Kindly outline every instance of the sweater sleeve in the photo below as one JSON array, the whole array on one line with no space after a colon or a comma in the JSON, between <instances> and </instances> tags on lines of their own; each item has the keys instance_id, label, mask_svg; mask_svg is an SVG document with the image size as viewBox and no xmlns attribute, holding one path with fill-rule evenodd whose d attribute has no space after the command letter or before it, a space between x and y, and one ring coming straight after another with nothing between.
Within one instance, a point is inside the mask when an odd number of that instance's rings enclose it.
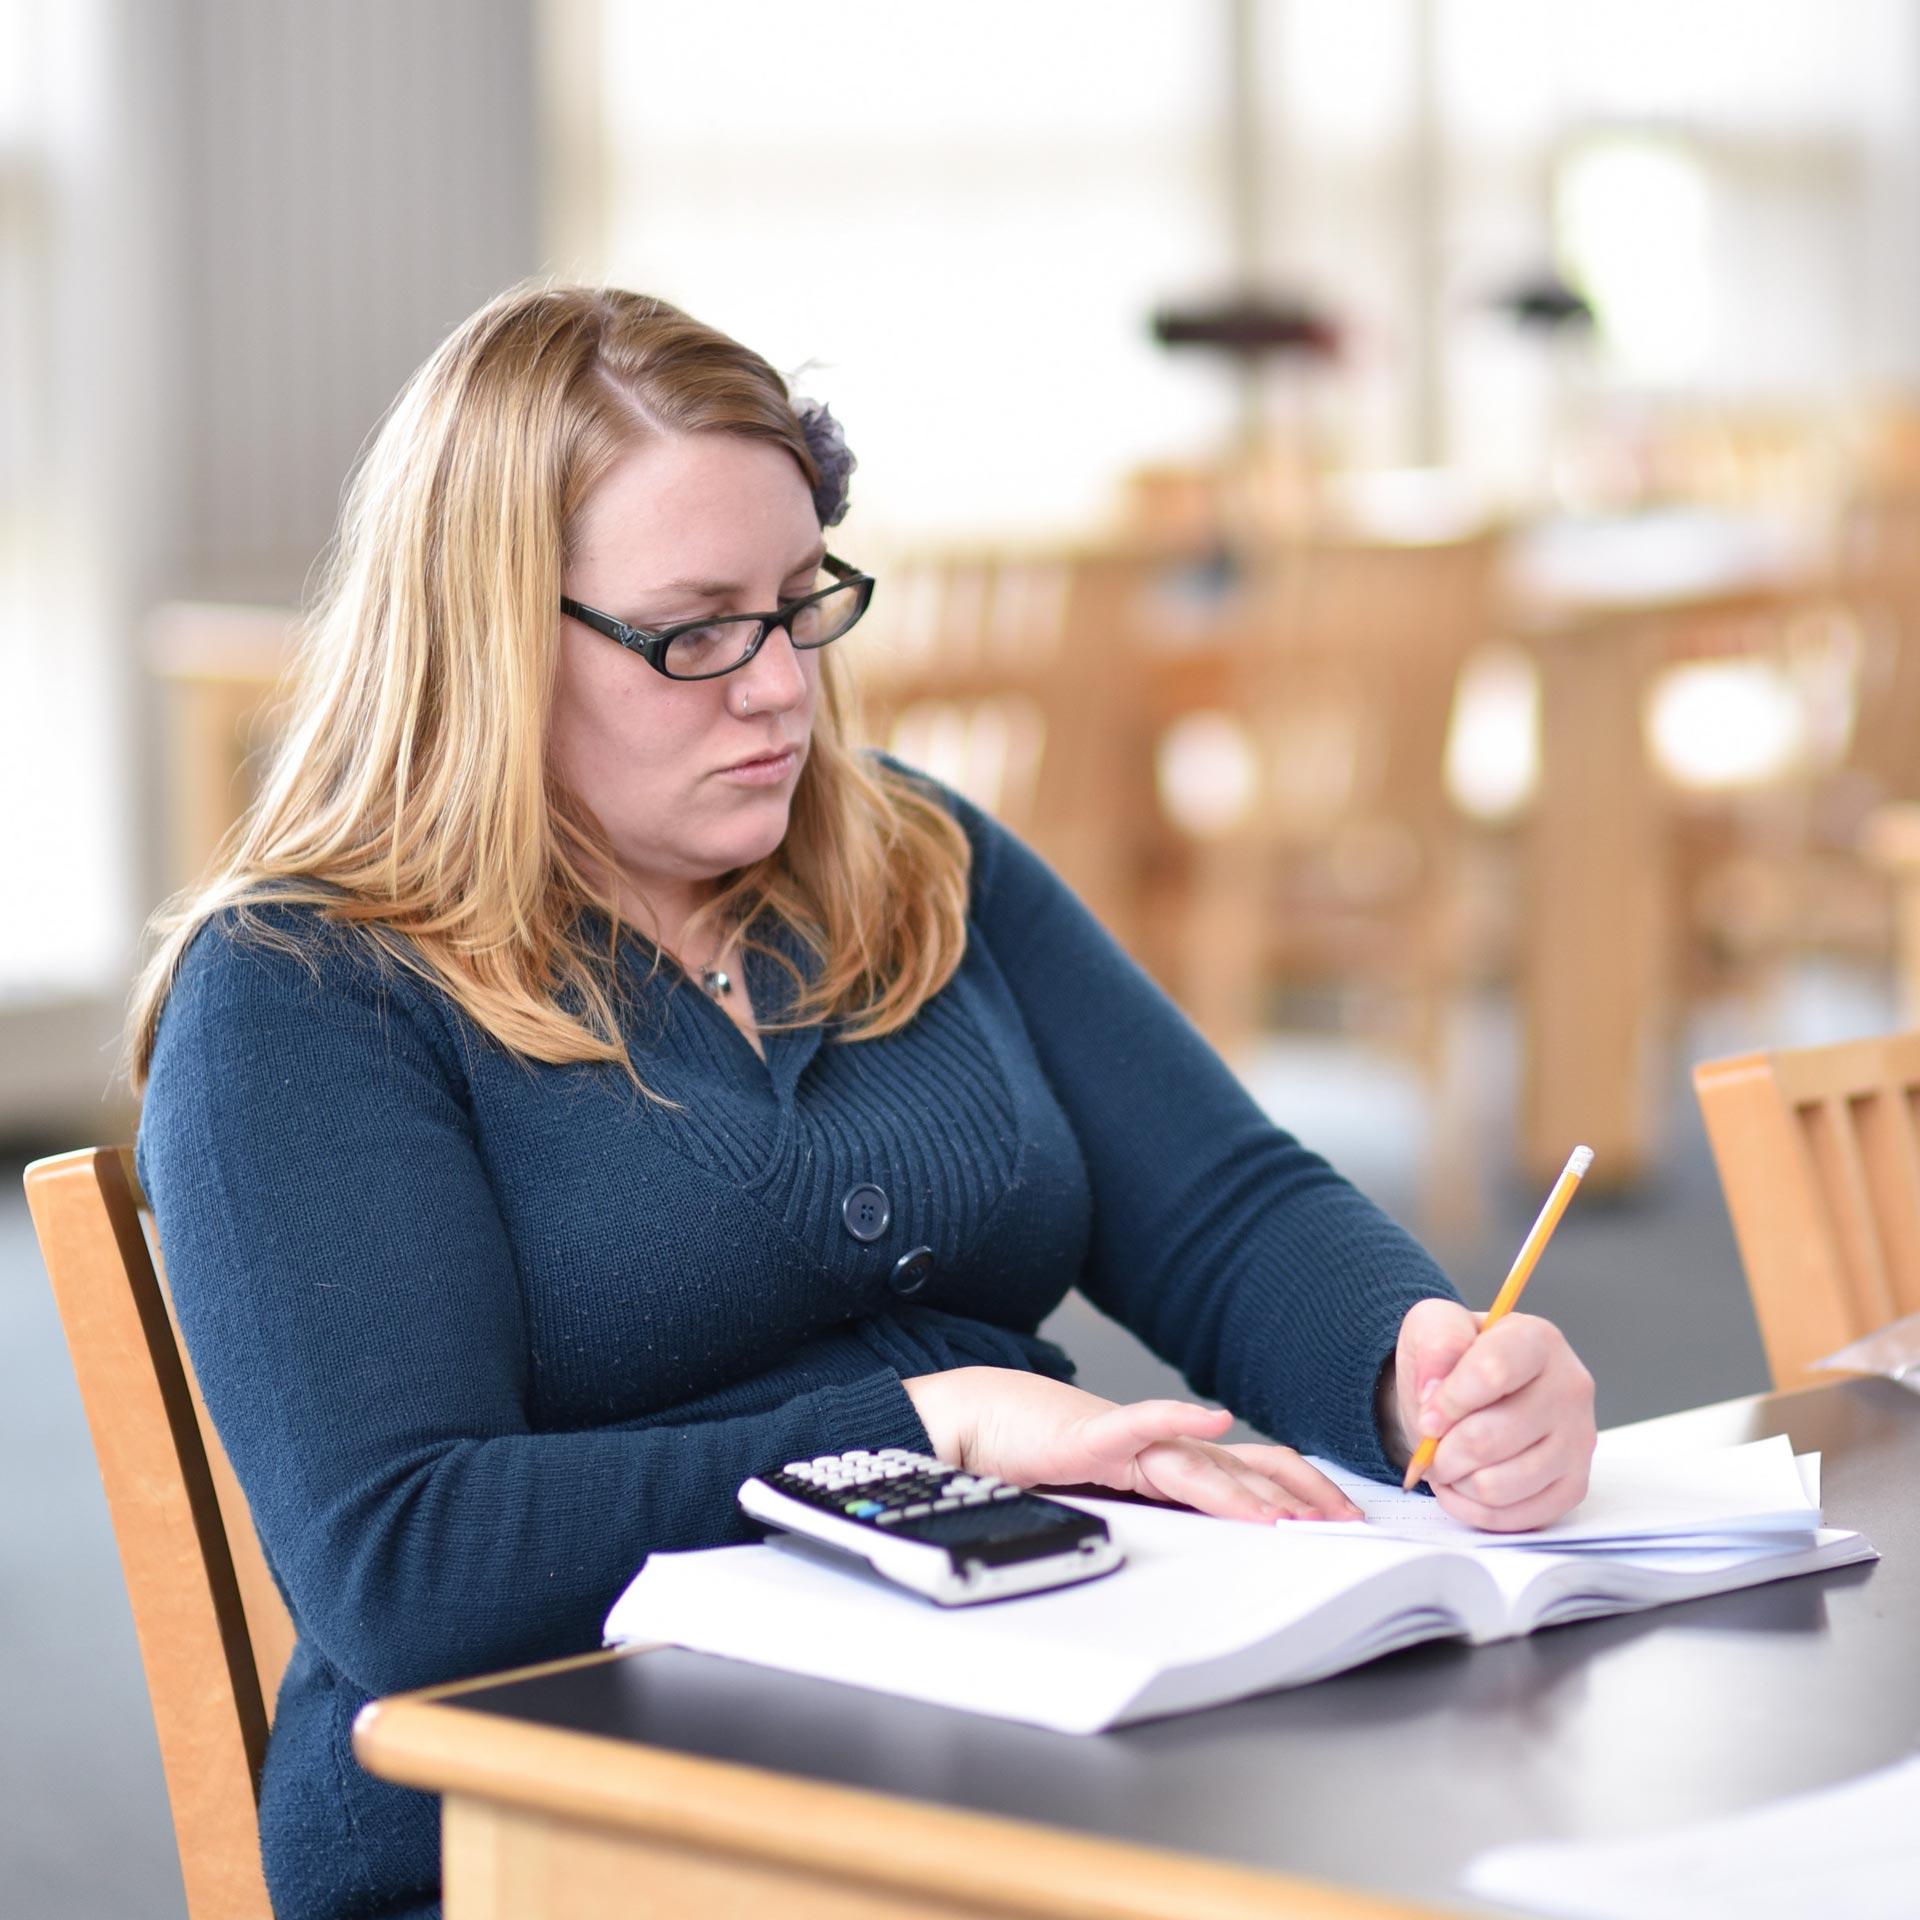
<instances>
[{"instance_id":1,"label":"sweater sleeve","mask_svg":"<svg viewBox=\"0 0 1920 1920\"><path fill-rule=\"evenodd\" d=\"M1269 1121L1221 1059L1052 872L1012 835L963 803L954 803L975 847L974 920L1020 1008L1039 1062L1077 1137L1091 1185L1094 1224L1082 1291L1183 1373L1192 1386L1284 1443L1329 1456L1376 1477L1394 1477L1375 1423L1375 1386L1407 1310L1423 1297L1458 1297L1429 1255L1327 1164Z\"/></svg>"},{"instance_id":2,"label":"sweater sleeve","mask_svg":"<svg viewBox=\"0 0 1920 1920\"><path fill-rule=\"evenodd\" d=\"M745 1412L582 1431L529 1430L529 1347L513 1252L471 1137L448 1036L413 984L368 960L341 961L338 938L319 966L212 928L194 944L164 1014L141 1128L139 1157L186 1343L206 1400L303 1637L367 1693L389 1692L597 1645L605 1609L649 1552L754 1538L732 1500L736 1486L768 1462L858 1446L929 1445L897 1371L849 1336L845 1352L790 1358L777 1405L747 1395Z\"/></svg>"}]
</instances>

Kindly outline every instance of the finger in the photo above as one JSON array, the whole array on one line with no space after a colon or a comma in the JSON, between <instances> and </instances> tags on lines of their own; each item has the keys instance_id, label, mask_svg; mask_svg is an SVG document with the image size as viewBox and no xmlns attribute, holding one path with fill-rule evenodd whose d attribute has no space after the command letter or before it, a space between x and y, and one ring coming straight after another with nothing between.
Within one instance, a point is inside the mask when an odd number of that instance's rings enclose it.
<instances>
[{"instance_id":1,"label":"finger","mask_svg":"<svg viewBox=\"0 0 1920 1920\"><path fill-rule=\"evenodd\" d=\"M1512 1398L1465 1416L1440 1438L1430 1473L1435 1485L1459 1481L1472 1472L1498 1465L1524 1453L1554 1432L1549 1398L1530 1387Z\"/></svg>"},{"instance_id":2,"label":"finger","mask_svg":"<svg viewBox=\"0 0 1920 1920\"><path fill-rule=\"evenodd\" d=\"M1511 1457L1455 1475L1441 1468L1437 1453L1433 1481L1436 1492L1444 1487L1486 1509L1497 1510L1518 1507L1547 1489L1570 1471L1570 1450L1563 1436L1547 1434Z\"/></svg>"},{"instance_id":3,"label":"finger","mask_svg":"<svg viewBox=\"0 0 1920 1920\"><path fill-rule=\"evenodd\" d=\"M1396 1346L1396 1383L1411 1405L1418 1405L1422 1391L1447 1375L1474 1341L1480 1331L1480 1318L1456 1301L1432 1297L1416 1303L1403 1318Z\"/></svg>"},{"instance_id":4,"label":"finger","mask_svg":"<svg viewBox=\"0 0 1920 1920\"><path fill-rule=\"evenodd\" d=\"M1236 1444L1224 1449L1261 1471L1307 1517L1334 1519L1357 1519L1363 1517L1361 1509L1350 1500L1333 1480L1318 1470L1293 1449L1269 1444Z\"/></svg>"},{"instance_id":5,"label":"finger","mask_svg":"<svg viewBox=\"0 0 1920 1920\"><path fill-rule=\"evenodd\" d=\"M1120 1467L1147 1445L1183 1437L1214 1439L1232 1425L1232 1414L1225 1408L1210 1408L1167 1398L1123 1404L1097 1413L1087 1420L1082 1433L1083 1443L1104 1467Z\"/></svg>"},{"instance_id":6,"label":"finger","mask_svg":"<svg viewBox=\"0 0 1920 1920\"><path fill-rule=\"evenodd\" d=\"M1585 1496L1588 1485L1585 1464L1566 1474L1531 1499L1509 1507L1492 1508L1445 1487L1436 1491L1442 1509L1464 1524L1485 1530L1504 1532L1526 1531L1549 1525L1572 1511Z\"/></svg>"},{"instance_id":7,"label":"finger","mask_svg":"<svg viewBox=\"0 0 1920 1920\"><path fill-rule=\"evenodd\" d=\"M1419 1415L1418 1426L1423 1434L1443 1434L1467 1414L1513 1396L1543 1371L1551 1354L1565 1343L1555 1328L1534 1316L1510 1315L1483 1332L1440 1383Z\"/></svg>"},{"instance_id":8,"label":"finger","mask_svg":"<svg viewBox=\"0 0 1920 1920\"><path fill-rule=\"evenodd\" d=\"M1403 1318L1396 1344L1394 1384L1395 1410L1402 1434L1412 1446L1420 1412L1478 1335L1481 1320L1457 1301L1435 1298L1417 1302Z\"/></svg>"},{"instance_id":9,"label":"finger","mask_svg":"<svg viewBox=\"0 0 1920 1920\"><path fill-rule=\"evenodd\" d=\"M1133 1463L1138 1491L1158 1498L1180 1502L1210 1515L1270 1523L1289 1509L1276 1489L1254 1476L1232 1469L1212 1451L1184 1441L1156 1443L1142 1450Z\"/></svg>"}]
</instances>

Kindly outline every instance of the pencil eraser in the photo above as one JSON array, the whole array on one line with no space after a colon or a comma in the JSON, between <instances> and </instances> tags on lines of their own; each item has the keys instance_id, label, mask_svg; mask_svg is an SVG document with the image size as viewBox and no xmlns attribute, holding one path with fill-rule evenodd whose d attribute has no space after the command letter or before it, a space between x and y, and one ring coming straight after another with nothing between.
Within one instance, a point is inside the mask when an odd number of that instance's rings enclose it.
<instances>
[{"instance_id":1,"label":"pencil eraser","mask_svg":"<svg viewBox=\"0 0 1920 1920\"><path fill-rule=\"evenodd\" d=\"M1582 1177L1591 1166L1594 1156L1592 1148L1581 1145L1575 1148L1568 1162L1568 1170L1576 1177Z\"/></svg>"}]
</instances>

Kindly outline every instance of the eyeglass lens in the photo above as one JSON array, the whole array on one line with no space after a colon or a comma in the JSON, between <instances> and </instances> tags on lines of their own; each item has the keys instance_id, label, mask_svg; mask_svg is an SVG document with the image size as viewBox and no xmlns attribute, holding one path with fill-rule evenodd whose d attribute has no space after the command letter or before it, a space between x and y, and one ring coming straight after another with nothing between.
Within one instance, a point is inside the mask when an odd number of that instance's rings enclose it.
<instances>
[{"instance_id":1,"label":"eyeglass lens","mask_svg":"<svg viewBox=\"0 0 1920 1920\"><path fill-rule=\"evenodd\" d=\"M736 668L754 652L765 623L752 617L727 616L676 635L666 647L664 662L668 674L681 678L707 677ZM857 621L864 606L865 585L856 583L830 589L795 609L788 629L793 647L803 650L823 646L843 635Z\"/></svg>"}]
</instances>

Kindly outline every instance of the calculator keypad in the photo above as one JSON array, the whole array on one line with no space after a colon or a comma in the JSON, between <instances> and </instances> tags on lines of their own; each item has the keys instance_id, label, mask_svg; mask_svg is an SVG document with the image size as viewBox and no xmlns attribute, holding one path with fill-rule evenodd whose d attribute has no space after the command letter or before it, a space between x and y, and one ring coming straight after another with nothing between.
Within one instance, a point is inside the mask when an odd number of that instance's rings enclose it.
<instances>
[{"instance_id":1,"label":"calculator keypad","mask_svg":"<svg viewBox=\"0 0 1920 1920\"><path fill-rule=\"evenodd\" d=\"M1022 1489L993 1475L971 1475L947 1463L899 1448L863 1450L788 1463L781 1471L766 1476L769 1483L791 1497L822 1510L883 1526L1020 1497Z\"/></svg>"}]
</instances>

